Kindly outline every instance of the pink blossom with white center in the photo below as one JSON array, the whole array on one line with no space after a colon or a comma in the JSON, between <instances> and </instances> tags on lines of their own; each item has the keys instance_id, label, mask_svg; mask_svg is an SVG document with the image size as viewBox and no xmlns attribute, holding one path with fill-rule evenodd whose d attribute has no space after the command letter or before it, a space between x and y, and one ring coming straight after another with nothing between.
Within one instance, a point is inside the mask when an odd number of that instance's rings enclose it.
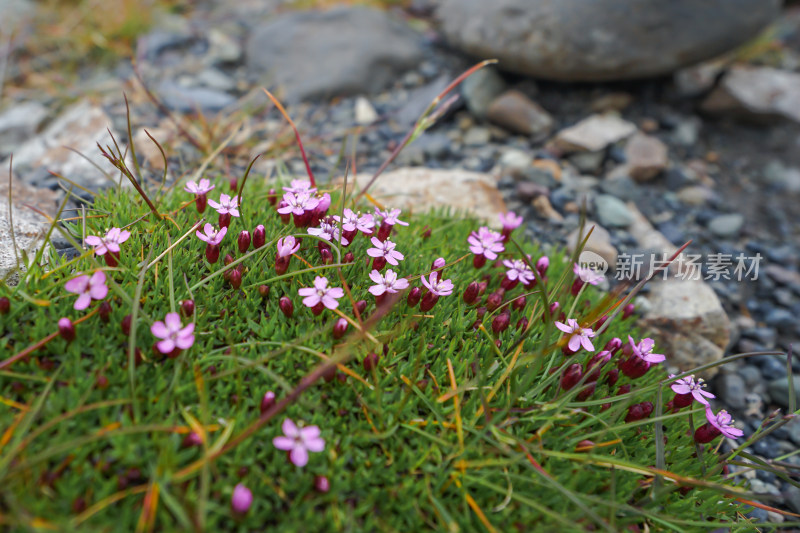
<instances>
[{"instance_id":1,"label":"pink blossom with white center","mask_svg":"<svg viewBox=\"0 0 800 533\"><path fill-rule=\"evenodd\" d=\"M366 234L371 234L375 224L372 214L367 214L361 215L361 212L356 213L346 207L343 211L343 218L335 214L333 218L338 222L342 222L342 230L350 232L358 230Z\"/></svg>"},{"instance_id":2,"label":"pink blossom with white center","mask_svg":"<svg viewBox=\"0 0 800 533\"><path fill-rule=\"evenodd\" d=\"M231 197L226 194L221 194L219 203L212 200L208 200L208 204L220 214L229 214L234 217L239 217L240 215L238 209L238 197Z\"/></svg>"},{"instance_id":3,"label":"pink blossom with white center","mask_svg":"<svg viewBox=\"0 0 800 533\"><path fill-rule=\"evenodd\" d=\"M75 310L82 310L87 308L90 304L92 300L100 300L106 297L108 293L108 288L106 284L106 276L103 271L97 271L91 277L88 275L81 275L66 282L65 286L65 290L79 295L73 306Z\"/></svg>"},{"instance_id":4,"label":"pink blossom with white center","mask_svg":"<svg viewBox=\"0 0 800 533\"><path fill-rule=\"evenodd\" d=\"M721 410L715 415L710 406L706 406L706 415L708 422L718 430L719 430L721 434L728 438L735 439L743 435L743 431L733 426L733 419L729 413L725 410Z\"/></svg>"},{"instance_id":5,"label":"pink blossom with white center","mask_svg":"<svg viewBox=\"0 0 800 533\"><path fill-rule=\"evenodd\" d=\"M589 339L595 336L595 334L591 328L582 328L578 323L576 319L568 319L566 324L556 321L555 324L558 329L565 333L570 334L570 338L568 342L568 347L571 351L576 352L580 349L581 346L588 351L594 351L594 347L592 343Z\"/></svg>"},{"instance_id":6,"label":"pink blossom with white center","mask_svg":"<svg viewBox=\"0 0 800 533\"><path fill-rule=\"evenodd\" d=\"M295 236L290 235L283 238L277 240L277 257L281 258L290 256L298 251L300 247L300 244L296 242Z\"/></svg>"},{"instance_id":7,"label":"pink blossom with white center","mask_svg":"<svg viewBox=\"0 0 800 533\"><path fill-rule=\"evenodd\" d=\"M312 308L321 303L329 309L336 309L340 303L336 300L344 296L344 289L337 287L328 287L328 281L326 277L316 276L312 288L302 288L298 290L298 294L305 297L303 300L303 304L308 307Z\"/></svg>"},{"instance_id":8,"label":"pink blossom with white center","mask_svg":"<svg viewBox=\"0 0 800 533\"><path fill-rule=\"evenodd\" d=\"M317 189L311 186L310 180L300 179L292 180L289 187L283 187L283 191L290 192L296 194L303 193L307 193L310 195L316 193Z\"/></svg>"},{"instance_id":9,"label":"pink blossom with white center","mask_svg":"<svg viewBox=\"0 0 800 533\"><path fill-rule=\"evenodd\" d=\"M299 428L292 420L287 418L282 425L282 430L285 435L273 438L273 445L278 449L289 452L289 458L292 463L299 467L305 466L308 462L309 457L308 452L322 452L325 447L325 442L320 436L320 429L316 425Z\"/></svg>"},{"instance_id":10,"label":"pink blossom with white center","mask_svg":"<svg viewBox=\"0 0 800 533\"><path fill-rule=\"evenodd\" d=\"M196 236L202 241L210 245L215 246L220 244L227 232L228 228L226 227L217 230L209 223L205 223L202 234L198 229L196 232Z\"/></svg>"},{"instance_id":11,"label":"pink blossom with white center","mask_svg":"<svg viewBox=\"0 0 800 533\"><path fill-rule=\"evenodd\" d=\"M367 290L375 296L379 296L385 293L396 293L400 290L408 288L409 284L408 280L404 278L398 278L398 275L390 269L388 269L384 277L378 270L372 270L369 276L372 281L377 284L372 286Z\"/></svg>"},{"instance_id":12,"label":"pink blossom with white center","mask_svg":"<svg viewBox=\"0 0 800 533\"><path fill-rule=\"evenodd\" d=\"M369 256L374 258L383 257L387 263L397 266L399 260L404 260L404 255L395 250L397 244L389 240L382 242L374 236L371 239L374 248L370 248L366 251Z\"/></svg>"},{"instance_id":13,"label":"pink blossom with white center","mask_svg":"<svg viewBox=\"0 0 800 533\"><path fill-rule=\"evenodd\" d=\"M406 222L399 220L398 216L399 217L401 213L401 209L394 209L382 211L375 207L375 214L381 218L382 223L389 225L393 225L397 224L400 225L407 226L410 225Z\"/></svg>"},{"instance_id":14,"label":"pink blossom with white center","mask_svg":"<svg viewBox=\"0 0 800 533\"><path fill-rule=\"evenodd\" d=\"M652 353L655 344L652 338L645 338L637 345L629 334L629 341L633 353L638 357L649 363L662 363L666 358L666 356L662 354L656 354Z\"/></svg>"},{"instance_id":15,"label":"pink blossom with white center","mask_svg":"<svg viewBox=\"0 0 800 533\"><path fill-rule=\"evenodd\" d=\"M215 186L210 184L210 181L207 179L200 179L199 185L193 181L188 181L185 185L184 190L192 194L199 195L206 194L215 188Z\"/></svg>"},{"instance_id":16,"label":"pink blossom with white center","mask_svg":"<svg viewBox=\"0 0 800 533\"><path fill-rule=\"evenodd\" d=\"M483 255L486 259L493 260L497 259L499 253L505 252L505 247L503 243L503 238L500 234L490 230L486 226L479 228L478 232L472 232L468 238L468 242L470 245L470 250L476 255Z\"/></svg>"},{"instance_id":17,"label":"pink blossom with white center","mask_svg":"<svg viewBox=\"0 0 800 533\"><path fill-rule=\"evenodd\" d=\"M513 211L511 211L504 214L499 214L499 220L503 227L503 231L509 233L518 227L523 223L523 217L515 214Z\"/></svg>"},{"instance_id":18,"label":"pink blossom with white center","mask_svg":"<svg viewBox=\"0 0 800 533\"><path fill-rule=\"evenodd\" d=\"M339 228L335 225L330 223L329 221L324 220L320 222L320 226L316 228L308 228L307 233L317 236L329 242L340 242L344 247L350 242L345 238L340 236Z\"/></svg>"},{"instance_id":19,"label":"pink blossom with white center","mask_svg":"<svg viewBox=\"0 0 800 533\"><path fill-rule=\"evenodd\" d=\"M606 279L603 274L598 272L593 269L581 266L576 262L573 267L573 273L582 281L591 285L597 285Z\"/></svg>"},{"instance_id":20,"label":"pink blossom with white center","mask_svg":"<svg viewBox=\"0 0 800 533\"><path fill-rule=\"evenodd\" d=\"M506 277L511 280L519 280L522 284L527 284L533 281L535 277L532 271L528 266L525 261L517 259L518 260L504 260L503 265L507 268Z\"/></svg>"},{"instance_id":21,"label":"pink blossom with white center","mask_svg":"<svg viewBox=\"0 0 800 533\"><path fill-rule=\"evenodd\" d=\"M299 216L303 215L306 211L313 211L319 203L319 199L312 197L310 193L305 191L301 191L296 193L290 192L286 192L283 197L283 201L287 204L283 207L281 207L276 211L281 214L293 214Z\"/></svg>"},{"instance_id":22,"label":"pink blossom with white center","mask_svg":"<svg viewBox=\"0 0 800 533\"><path fill-rule=\"evenodd\" d=\"M126 241L130 236L130 232L126 230L122 230L117 227L113 227L108 230L104 237L92 236L87 236L85 240L87 244L95 247L94 251L96 255L101 256L109 252L116 253L120 251L120 244Z\"/></svg>"},{"instance_id":23,"label":"pink blossom with white center","mask_svg":"<svg viewBox=\"0 0 800 533\"><path fill-rule=\"evenodd\" d=\"M444 280L437 279L437 272L431 272L428 279L422 276L421 280L422 284L433 294L437 296L446 296L452 294L454 286L450 279Z\"/></svg>"},{"instance_id":24,"label":"pink blossom with white center","mask_svg":"<svg viewBox=\"0 0 800 533\"><path fill-rule=\"evenodd\" d=\"M696 382L693 375L676 380L671 386L671 389L677 394L683 395L687 394L691 394L695 400L707 406L710 404L706 398L715 398L715 395L703 389L705 386L704 380L700 377ZM668 377L673 378L674 374Z\"/></svg>"},{"instance_id":25,"label":"pink blossom with white center","mask_svg":"<svg viewBox=\"0 0 800 533\"><path fill-rule=\"evenodd\" d=\"M183 328L179 313L168 313L165 317L164 321L156 321L151 327L151 333L156 337L163 340L156 343L158 350L164 354L168 354L177 348L185 350L191 347L194 342L194 337L193 333L195 326L192 322Z\"/></svg>"}]
</instances>

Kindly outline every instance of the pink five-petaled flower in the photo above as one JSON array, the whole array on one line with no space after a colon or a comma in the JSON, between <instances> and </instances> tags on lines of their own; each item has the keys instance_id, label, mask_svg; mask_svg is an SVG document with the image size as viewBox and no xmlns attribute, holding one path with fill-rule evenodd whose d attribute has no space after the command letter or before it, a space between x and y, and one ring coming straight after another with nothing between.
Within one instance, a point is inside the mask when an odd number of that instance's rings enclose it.
<instances>
[{"instance_id":1,"label":"pink five-petaled flower","mask_svg":"<svg viewBox=\"0 0 800 533\"><path fill-rule=\"evenodd\" d=\"M710 404L706 398L715 398L715 395L703 389L705 385L703 379L695 380L693 375L676 380L671 386L671 388L677 395L690 395L698 402L707 406ZM669 375L670 379L675 375Z\"/></svg>"},{"instance_id":2,"label":"pink five-petaled flower","mask_svg":"<svg viewBox=\"0 0 800 533\"><path fill-rule=\"evenodd\" d=\"M106 285L106 276L103 271L97 271L91 277L88 275L82 275L68 281L65 285L65 289L69 292L79 294L79 296L75 302L73 307L77 310L82 310L87 308L90 304L92 299L99 300L105 298L108 293L108 288Z\"/></svg>"},{"instance_id":3,"label":"pink five-petaled flower","mask_svg":"<svg viewBox=\"0 0 800 533\"><path fill-rule=\"evenodd\" d=\"M396 224L406 226L410 225L407 222L399 220L399 217L401 213L401 209L394 209L382 211L375 207L375 213L381 218L382 224L392 225Z\"/></svg>"},{"instance_id":4,"label":"pink five-petaled flower","mask_svg":"<svg viewBox=\"0 0 800 533\"><path fill-rule=\"evenodd\" d=\"M319 199L311 197L310 193L305 191L300 191L296 193L292 192L286 192L283 197L283 201L287 204L286 205L277 209L277 212L281 214L293 214L297 216L300 216L307 212L313 211L319 203Z\"/></svg>"},{"instance_id":5,"label":"pink five-petaled flower","mask_svg":"<svg viewBox=\"0 0 800 533\"><path fill-rule=\"evenodd\" d=\"M428 279L424 277L421 278L422 284L433 294L437 296L446 296L452 294L454 286L450 279L444 280L438 279L437 272L431 272Z\"/></svg>"},{"instance_id":6,"label":"pink five-petaled flower","mask_svg":"<svg viewBox=\"0 0 800 533\"><path fill-rule=\"evenodd\" d=\"M325 446L325 442L320 436L320 429L316 425L299 428L292 420L287 418L282 425L282 430L285 435L273 438L273 445L278 449L288 451L290 461L295 465L299 467L305 466L308 462L308 452L322 452Z\"/></svg>"},{"instance_id":7,"label":"pink five-petaled flower","mask_svg":"<svg viewBox=\"0 0 800 533\"><path fill-rule=\"evenodd\" d=\"M502 253L505 249L502 235L490 230L486 226L479 228L478 232L472 232L468 238L468 243L473 254L484 256L486 259L493 260L497 259L499 253Z\"/></svg>"},{"instance_id":8,"label":"pink five-petaled flower","mask_svg":"<svg viewBox=\"0 0 800 533\"><path fill-rule=\"evenodd\" d=\"M578 279L585 283L592 285L596 285L600 283L605 279L604 275L591 268L583 267L576 262L573 267L573 272Z\"/></svg>"},{"instance_id":9,"label":"pink five-petaled flower","mask_svg":"<svg viewBox=\"0 0 800 533\"><path fill-rule=\"evenodd\" d=\"M367 255L374 258L383 258L387 263L397 266L399 260L404 260L404 255L401 253L395 250L396 244L389 240L382 242L377 237L371 237L371 243L373 244L374 248L367 249Z\"/></svg>"},{"instance_id":10,"label":"pink five-petaled flower","mask_svg":"<svg viewBox=\"0 0 800 533\"><path fill-rule=\"evenodd\" d=\"M371 234L375 224L373 216L370 214L361 215L360 212L354 212L348 208L343 209L343 217L336 215L332 216L336 221L342 223L342 230L345 232L351 232L360 231L365 234Z\"/></svg>"},{"instance_id":11,"label":"pink five-petaled flower","mask_svg":"<svg viewBox=\"0 0 800 533\"><path fill-rule=\"evenodd\" d=\"M184 190L189 193L197 195L202 195L206 194L215 188L215 186L210 184L210 181L207 179L200 179L199 185L193 181L188 181L185 185Z\"/></svg>"},{"instance_id":12,"label":"pink five-petaled flower","mask_svg":"<svg viewBox=\"0 0 800 533\"><path fill-rule=\"evenodd\" d=\"M595 334L591 328L582 328L578 323L576 319L568 319L566 324L556 321L555 324L557 328L563 332L571 335L568 344L568 348L573 352L577 352L581 346L588 351L594 351L594 347L592 343L589 339L595 336Z\"/></svg>"},{"instance_id":13,"label":"pink five-petaled flower","mask_svg":"<svg viewBox=\"0 0 800 533\"><path fill-rule=\"evenodd\" d=\"M409 284L408 280L404 278L398 278L397 274L390 269L389 268L383 277L378 270L372 270L368 277L377 284L372 286L367 290L372 294L376 296L382 295L385 293L396 293L400 290L408 288Z\"/></svg>"},{"instance_id":14,"label":"pink five-petaled flower","mask_svg":"<svg viewBox=\"0 0 800 533\"><path fill-rule=\"evenodd\" d=\"M506 272L506 277L511 280L517 280L526 285L532 282L535 278L535 277L532 271L528 266L525 261L518 259L514 260L504 260L503 265L508 269Z\"/></svg>"},{"instance_id":15,"label":"pink five-petaled flower","mask_svg":"<svg viewBox=\"0 0 800 533\"><path fill-rule=\"evenodd\" d=\"M302 288L297 291L300 296L304 296L303 303L306 306L312 308L321 303L326 307L330 309L334 309L338 307L338 303L337 299L344 296L344 289L337 287L328 287L328 281L326 277L316 276L314 282L314 288Z\"/></svg>"},{"instance_id":16,"label":"pink five-petaled flower","mask_svg":"<svg viewBox=\"0 0 800 533\"><path fill-rule=\"evenodd\" d=\"M338 227L326 220L322 220L319 225L319 227L312 228L308 228L307 232L311 235L317 236L329 242L340 242L340 245L347 246L349 242L345 237L340 236L340 232Z\"/></svg>"},{"instance_id":17,"label":"pink five-petaled flower","mask_svg":"<svg viewBox=\"0 0 800 533\"><path fill-rule=\"evenodd\" d=\"M288 257L292 255L297 252L300 248L300 244L296 242L296 240L294 236L289 235L284 238L278 239L276 247L277 247L277 257L282 258Z\"/></svg>"},{"instance_id":18,"label":"pink five-petaled flower","mask_svg":"<svg viewBox=\"0 0 800 533\"><path fill-rule=\"evenodd\" d=\"M641 359L649 363L662 363L666 358L666 356L662 354L656 354L652 353L655 342L650 338L645 338L637 345L629 334L629 340L631 349L634 354Z\"/></svg>"},{"instance_id":19,"label":"pink five-petaled flower","mask_svg":"<svg viewBox=\"0 0 800 533\"><path fill-rule=\"evenodd\" d=\"M113 226L102 238L97 236L87 236L85 240L87 244L95 247L94 251L96 255L101 256L109 252L114 253L118 253L120 250L120 244L126 241L130 236L130 232Z\"/></svg>"},{"instance_id":20,"label":"pink five-petaled flower","mask_svg":"<svg viewBox=\"0 0 800 533\"><path fill-rule=\"evenodd\" d=\"M287 192L291 192L295 194L302 193L314 194L317 190L316 188L312 187L310 181L303 179L296 179L291 181L290 187L283 187L283 190Z\"/></svg>"},{"instance_id":21,"label":"pink five-petaled flower","mask_svg":"<svg viewBox=\"0 0 800 533\"><path fill-rule=\"evenodd\" d=\"M506 213L498 215L503 228L502 231L503 235L508 236L515 229L520 226L523 222L523 217L516 214L512 211Z\"/></svg>"},{"instance_id":22,"label":"pink five-petaled flower","mask_svg":"<svg viewBox=\"0 0 800 533\"><path fill-rule=\"evenodd\" d=\"M202 241L212 246L218 246L221 242L226 234L228 229L226 226L216 231L210 223L205 223L202 234L198 229L196 232L196 236Z\"/></svg>"},{"instance_id":23,"label":"pink five-petaled flower","mask_svg":"<svg viewBox=\"0 0 800 533\"><path fill-rule=\"evenodd\" d=\"M192 322L183 328L179 313L168 313L165 317L164 321L156 321L151 327L151 333L156 337L163 340L156 343L158 350L164 354L170 354L177 348L185 350L192 346L194 342L194 337L193 333L195 325Z\"/></svg>"},{"instance_id":24,"label":"pink five-petaled flower","mask_svg":"<svg viewBox=\"0 0 800 533\"><path fill-rule=\"evenodd\" d=\"M721 410L715 415L710 406L706 406L706 416L709 423L723 435L728 438L735 439L743 435L743 431L733 426L733 419L729 413L725 410Z\"/></svg>"},{"instance_id":25,"label":"pink five-petaled flower","mask_svg":"<svg viewBox=\"0 0 800 533\"><path fill-rule=\"evenodd\" d=\"M228 214L234 217L239 217L240 215L238 209L238 197L231 197L226 194L221 194L219 203L209 199L208 204L213 208L221 215Z\"/></svg>"}]
</instances>

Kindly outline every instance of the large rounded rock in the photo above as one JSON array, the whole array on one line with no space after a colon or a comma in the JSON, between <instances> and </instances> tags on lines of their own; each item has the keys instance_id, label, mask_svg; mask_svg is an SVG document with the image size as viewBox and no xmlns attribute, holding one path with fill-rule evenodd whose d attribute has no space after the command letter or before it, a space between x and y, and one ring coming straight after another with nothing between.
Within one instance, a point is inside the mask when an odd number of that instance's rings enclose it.
<instances>
[{"instance_id":1,"label":"large rounded rock","mask_svg":"<svg viewBox=\"0 0 800 533\"><path fill-rule=\"evenodd\" d=\"M442 32L452 45L480 59L498 58L500 68L538 77L568 81L598 81L642 78L668 74L681 67L714 57L741 44L758 33L778 14L782 0L448 0L444 0L438 11Z\"/></svg>"}]
</instances>

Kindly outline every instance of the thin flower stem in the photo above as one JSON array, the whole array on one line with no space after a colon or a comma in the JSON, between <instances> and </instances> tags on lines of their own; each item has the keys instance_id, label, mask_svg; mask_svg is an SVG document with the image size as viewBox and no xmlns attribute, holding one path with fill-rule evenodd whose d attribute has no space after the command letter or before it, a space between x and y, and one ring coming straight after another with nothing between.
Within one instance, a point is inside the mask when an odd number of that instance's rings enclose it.
<instances>
[{"instance_id":1,"label":"thin flower stem","mask_svg":"<svg viewBox=\"0 0 800 533\"><path fill-rule=\"evenodd\" d=\"M166 255L171 252L174 248L194 232L205 222L205 218L201 218L198 222L178 239L174 244L170 244L164 251L145 267L145 270L148 270L158 262Z\"/></svg>"}]
</instances>

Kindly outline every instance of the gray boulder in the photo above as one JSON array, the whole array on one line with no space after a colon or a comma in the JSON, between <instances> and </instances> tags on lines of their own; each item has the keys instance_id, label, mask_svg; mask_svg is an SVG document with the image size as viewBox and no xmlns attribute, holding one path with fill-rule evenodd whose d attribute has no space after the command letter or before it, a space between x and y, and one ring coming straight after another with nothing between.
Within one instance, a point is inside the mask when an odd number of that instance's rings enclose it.
<instances>
[{"instance_id":1,"label":"gray boulder","mask_svg":"<svg viewBox=\"0 0 800 533\"><path fill-rule=\"evenodd\" d=\"M782 1L776 0L444 0L437 12L443 34L451 45L479 59L497 58L502 69L543 78L568 81L599 81L643 78L671 73L682 67L715 57L745 42L753 37L778 15Z\"/></svg>"},{"instance_id":2,"label":"gray boulder","mask_svg":"<svg viewBox=\"0 0 800 533\"><path fill-rule=\"evenodd\" d=\"M422 39L417 33L382 11L364 7L342 7L324 11L291 12L271 18L253 30L246 47L246 60L248 72L271 89L277 86L284 100L294 101L378 92L386 88L404 72L418 65L423 59Z\"/></svg>"}]
</instances>

